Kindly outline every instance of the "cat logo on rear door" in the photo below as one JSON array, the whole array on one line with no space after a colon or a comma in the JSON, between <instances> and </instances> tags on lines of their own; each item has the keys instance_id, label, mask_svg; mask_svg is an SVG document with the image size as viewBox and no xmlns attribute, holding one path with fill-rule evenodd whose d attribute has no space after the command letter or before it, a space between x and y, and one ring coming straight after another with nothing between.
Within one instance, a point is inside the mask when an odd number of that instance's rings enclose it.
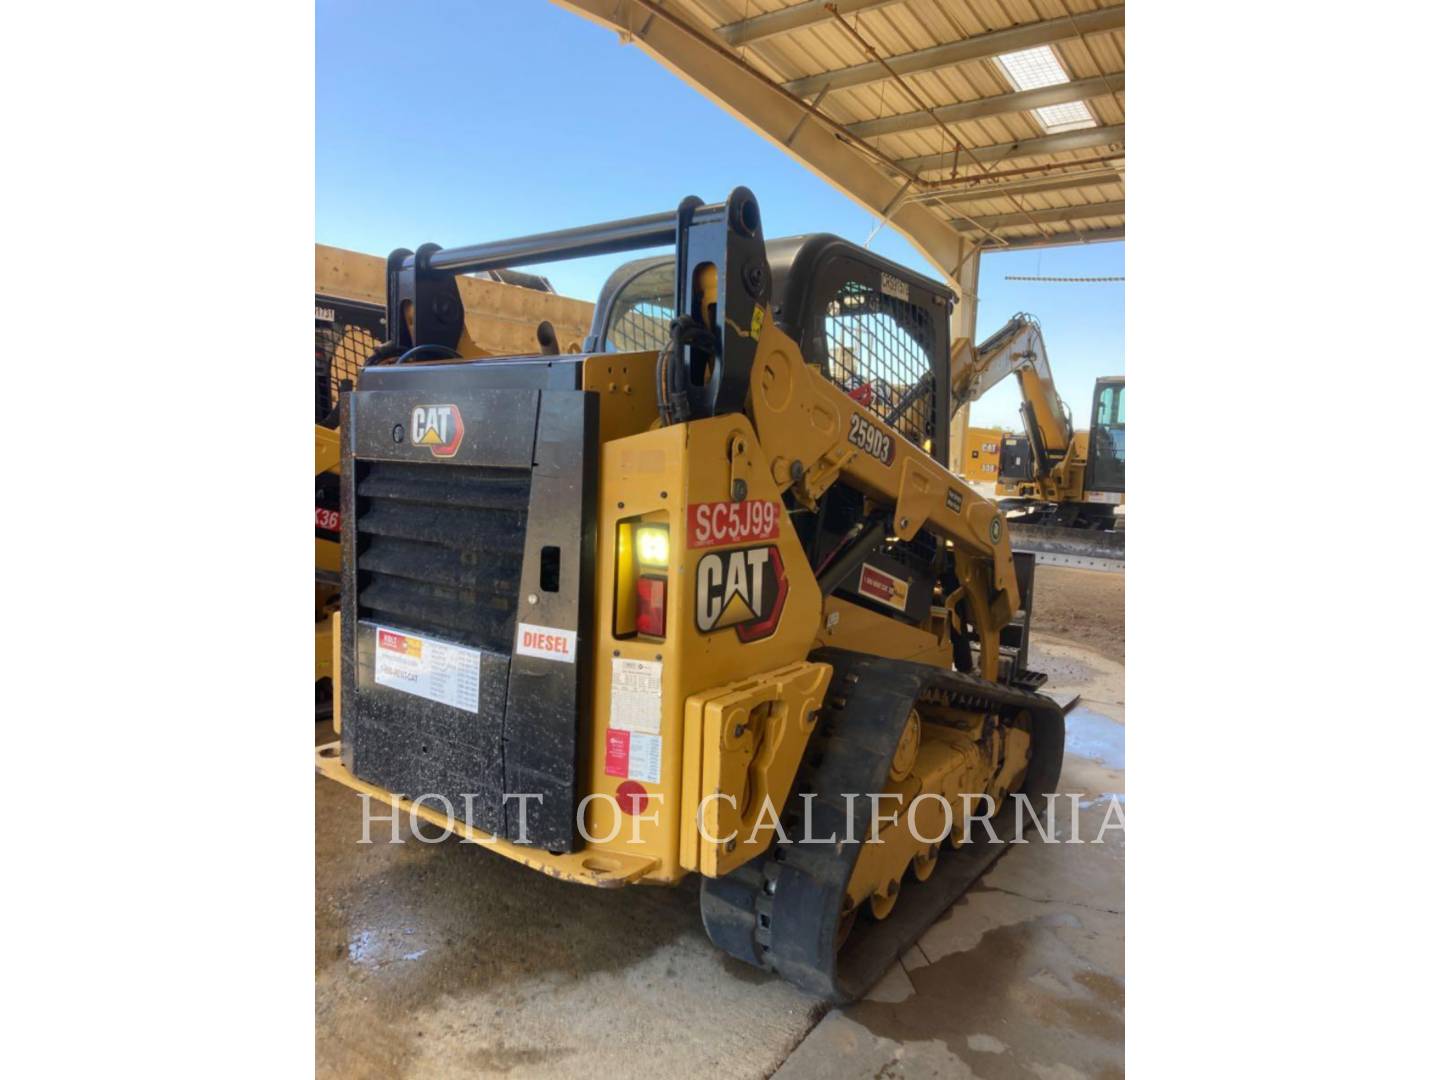
<instances>
[{"instance_id":1,"label":"cat logo on rear door","mask_svg":"<svg viewBox=\"0 0 1440 1080\"><path fill-rule=\"evenodd\" d=\"M410 429L410 441L412 445L427 447L435 458L451 458L456 454L464 435L464 424L458 407L452 404L418 405L412 411Z\"/></svg>"},{"instance_id":2,"label":"cat logo on rear door","mask_svg":"<svg viewBox=\"0 0 1440 1080\"><path fill-rule=\"evenodd\" d=\"M769 637L777 628L788 590L788 583L779 551L773 544L706 553L696 567L696 625L701 633L710 633L733 627L742 643Z\"/></svg>"}]
</instances>

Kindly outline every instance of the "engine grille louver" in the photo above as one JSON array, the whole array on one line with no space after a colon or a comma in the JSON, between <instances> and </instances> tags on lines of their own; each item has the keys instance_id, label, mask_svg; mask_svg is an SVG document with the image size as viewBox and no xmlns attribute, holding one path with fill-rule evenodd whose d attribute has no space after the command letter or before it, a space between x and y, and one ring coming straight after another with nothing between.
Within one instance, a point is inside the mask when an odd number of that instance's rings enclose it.
<instances>
[{"instance_id":1,"label":"engine grille louver","mask_svg":"<svg viewBox=\"0 0 1440 1080\"><path fill-rule=\"evenodd\" d=\"M523 558L531 474L527 471L477 466L436 466L393 462L357 462L357 594L359 618L431 634L487 650L509 653L513 639L519 576Z\"/></svg>"}]
</instances>

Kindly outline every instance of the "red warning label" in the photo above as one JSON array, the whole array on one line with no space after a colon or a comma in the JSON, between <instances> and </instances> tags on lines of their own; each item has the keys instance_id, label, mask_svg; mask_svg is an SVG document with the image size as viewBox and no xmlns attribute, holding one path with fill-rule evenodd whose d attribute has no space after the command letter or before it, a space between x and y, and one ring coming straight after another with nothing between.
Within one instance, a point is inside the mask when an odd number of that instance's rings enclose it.
<instances>
[{"instance_id":1,"label":"red warning label","mask_svg":"<svg viewBox=\"0 0 1440 1080\"><path fill-rule=\"evenodd\" d=\"M863 564L859 584L859 593L901 611L906 610L909 582L884 572L868 564Z\"/></svg>"},{"instance_id":2,"label":"red warning label","mask_svg":"<svg viewBox=\"0 0 1440 1080\"><path fill-rule=\"evenodd\" d=\"M631 731L609 728L606 735L605 770L606 775L622 777L628 776Z\"/></svg>"}]
</instances>

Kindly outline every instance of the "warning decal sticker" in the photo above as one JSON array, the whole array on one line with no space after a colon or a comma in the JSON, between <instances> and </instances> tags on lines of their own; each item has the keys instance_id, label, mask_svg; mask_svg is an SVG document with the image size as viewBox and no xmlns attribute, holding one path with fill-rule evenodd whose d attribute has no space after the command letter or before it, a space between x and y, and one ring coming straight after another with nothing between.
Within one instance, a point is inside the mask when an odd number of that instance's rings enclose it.
<instances>
[{"instance_id":1,"label":"warning decal sticker","mask_svg":"<svg viewBox=\"0 0 1440 1080\"><path fill-rule=\"evenodd\" d=\"M374 680L376 684L478 714L481 654L478 650L377 626Z\"/></svg>"},{"instance_id":2,"label":"warning decal sticker","mask_svg":"<svg viewBox=\"0 0 1440 1080\"><path fill-rule=\"evenodd\" d=\"M658 735L612 729L606 731L605 762L605 775L659 784L662 738Z\"/></svg>"},{"instance_id":3,"label":"warning decal sticker","mask_svg":"<svg viewBox=\"0 0 1440 1080\"><path fill-rule=\"evenodd\" d=\"M613 730L633 731L656 734L660 732L662 662L616 658L612 663L610 714L609 726Z\"/></svg>"},{"instance_id":4,"label":"warning decal sticker","mask_svg":"<svg viewBox=\"0 0 1440 1080\"><path fill-rule=\"evenodd\" d=\"M909 586L907 581L884 572L867 563L862 565L858 591L863 595L901 611L906 610Z\"/></svg>"},{"instance_id":5,"label":"warning decal sticker","mask_svg":"<svg viewBox=\"0 0 1440 1080\"><path fill-rule=\"evenodd\" d=\"M605 768L606 775L622 777L626 777L629 763L630 731L608 729L606 735Z\"/></svg>"},{"instance_id":6,"label":"warning decal sticker","mask_svg":"<svg viewBox=\"0 0 1440 1080\"><path fill-rule=\"evenodd\" d=\"M660 780L660 764L661 736L632 732L630 736L629 771L629 778L645 782L658 784Z\"/></svg>"}]
</instances>

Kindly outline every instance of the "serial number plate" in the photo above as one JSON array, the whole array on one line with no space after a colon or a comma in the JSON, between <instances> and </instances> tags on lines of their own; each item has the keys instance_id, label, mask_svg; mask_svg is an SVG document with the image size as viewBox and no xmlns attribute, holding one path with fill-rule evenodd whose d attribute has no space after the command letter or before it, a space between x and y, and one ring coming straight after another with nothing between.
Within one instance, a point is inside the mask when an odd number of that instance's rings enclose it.
<instances>
[{"instance_id":1,"label":"serial number plate","mask_svg":"<svg viewBox=\"0 0 1440 1080\"><path fill-rule=\"evenodd\" d=\"M728 544L778 539L781 516L781 506L776 500L746 500L741 502L714 502L692 503L687 506L689 545L692 550Z\"/></svg>"}]
</instances>

